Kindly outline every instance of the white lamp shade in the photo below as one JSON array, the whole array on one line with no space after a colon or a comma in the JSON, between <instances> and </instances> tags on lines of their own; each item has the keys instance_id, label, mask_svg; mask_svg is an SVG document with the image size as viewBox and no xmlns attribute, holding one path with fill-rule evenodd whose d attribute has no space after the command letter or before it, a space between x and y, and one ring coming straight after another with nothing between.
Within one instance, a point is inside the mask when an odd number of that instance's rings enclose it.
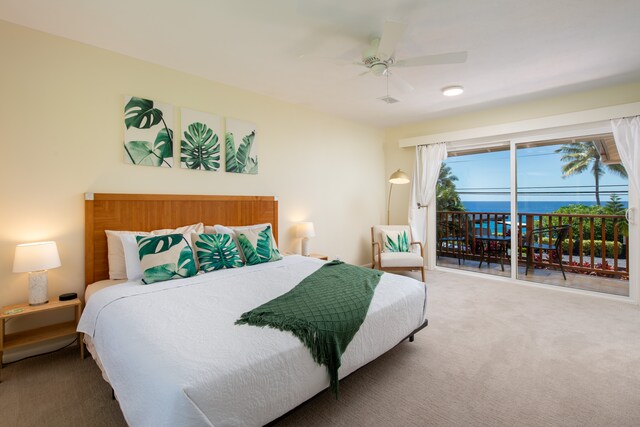
<instances>
[{"instance_id":1,"label":"white lamp shade","mask_svg":"<svg viewBox=\"0 0 640 427\"><path fill-rule=\"evenodd\" d=\"M40 271L60 267L61 265L56 243L52 241L47 242L40 242L16 245L13 269L15 273Z\"/></svg>"},{"instance_id":2,"label":"white lamp shade","mask_svg":"<svg viewBox=\"0 0 640 427\"><path fill-rule=\"evenodd\" d=\"M311 222L302 222L298 224L298 231L299 237L306 238L310 238L315 236L315 232L313 223Z\"/></svg>"}]
</instances>

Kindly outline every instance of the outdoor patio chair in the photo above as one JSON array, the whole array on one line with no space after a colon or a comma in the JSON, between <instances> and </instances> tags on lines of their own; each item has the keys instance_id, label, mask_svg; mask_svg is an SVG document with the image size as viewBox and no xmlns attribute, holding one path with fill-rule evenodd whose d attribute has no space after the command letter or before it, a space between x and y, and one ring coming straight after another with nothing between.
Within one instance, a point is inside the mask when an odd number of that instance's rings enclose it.
<instances>
[{"instance_id":1,"label":"outdoor patio chair","mask_svg":"<svg viewBox=\"0 0 640 427\"><path fill-rule=\"evenodd\" d=\"M536 250L540 251L541 257L543 251L547 251L550 264L552 260L552 253L555 252L559 266L565 281L566 277L562 261L562 243L568 236L571 230L571 225L564 225L553 227L545 227L533 229L527 233L525 241L523 245L527 250L526 257L526 264L525 275L527 275L529 267L533 265L533 256ZM543 237L548 236L547 244Z\"/></svg>"},{"instance_id":2,"label":"outdoor patio chair","mask_svg":"<svg viewBox=\"0 0 640 427\"><path fill-rule=\"evenodd\" d=\"M465 253L467 249L465 242L467 238L464 225L462 226L458 223L452 220L443 220L438 222L437 233L437 255L438 259L443 253L451 254L452 252L458 261L458 265L465 261Z\"/></svg>"},{"instance_id":3,"label":"outdoor patio chair","mask_svg":"<svg viewBox=\"0 0 640 427\"><path fill-rule=\"evenodd\" d=\"M372 249L372 268L390 272L405 271L420 271L423 283L425 280L424 255L422 243L411 241L411 235L409 226L387 225L380 225L371 227Z\"/></svg>"}]
</instances>

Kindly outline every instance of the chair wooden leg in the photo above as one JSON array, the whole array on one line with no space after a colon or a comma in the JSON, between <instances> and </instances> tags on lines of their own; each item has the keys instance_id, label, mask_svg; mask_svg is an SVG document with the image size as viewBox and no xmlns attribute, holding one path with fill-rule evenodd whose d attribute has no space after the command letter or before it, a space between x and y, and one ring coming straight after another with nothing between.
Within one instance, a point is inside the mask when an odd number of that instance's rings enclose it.
<instances>
[{"instance_id":1,"label":"chair wooden leg","mask_svg":"<svg viewBox=\"0 0 640 427\"><path fill-rule=\"evenodd\" d=\"M421 268L422 282L426 282L426 278L425 269L424 267Z\"/></svg>"}]
</instances>

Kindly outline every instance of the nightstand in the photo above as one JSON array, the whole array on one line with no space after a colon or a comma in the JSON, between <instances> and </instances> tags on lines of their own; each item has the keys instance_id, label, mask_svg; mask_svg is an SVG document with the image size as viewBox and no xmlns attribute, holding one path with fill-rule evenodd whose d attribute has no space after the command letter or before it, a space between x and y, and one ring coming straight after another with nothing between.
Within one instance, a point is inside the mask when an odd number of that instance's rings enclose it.
<instances>
[{"instance_id":1,"label":"nightstand","mask_svg":"<svg viewBox=\"0 0 640 427\"><path fill-rule=\"evenodd\" d=\"M82 333L77 333L76 329L81 315L82 303L78 298L67 301L51 301L45 304L35 306L31 306L25 303L7 306L0 308L0 368L2 368L2 357L3 351L69 335L77 334L80 351L80 357L84 359L84 347L82 344ZM75 319L72 321L50 325L38 328L5 335L5 322L9 319L55 310L66 309L73 308L75 312Z\"/></svg>"},{"instance_id":2,"label":"nightstand","mask_svg":"<svg viewBox=\"0 0 640 427\"><path fill-rule=\"evenodd\" d=\"M316 258L322 260L328 260L328 256L323 254L317 253L311 253L307 256L314 258Z\"/></svg>"}]
</instances>

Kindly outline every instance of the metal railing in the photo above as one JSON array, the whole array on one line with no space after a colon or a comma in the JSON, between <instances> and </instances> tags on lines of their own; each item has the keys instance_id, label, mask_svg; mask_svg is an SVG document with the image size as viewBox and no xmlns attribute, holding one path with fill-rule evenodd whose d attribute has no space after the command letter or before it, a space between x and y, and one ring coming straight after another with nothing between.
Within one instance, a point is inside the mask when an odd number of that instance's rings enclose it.
<instances>
[{"instance_id":1,"label":"metal railing","mask_svg":"<svg viewBox=\"0 0 640 427\"><path fill-rule=\"evenodd\" d=\"M562 256L555 254L534 254L533 265L538 268L558 268L558 259L562 259L564 270L569 272L624 279L628 279L629 271L627 238L622 234L626 224L624 215L567 214L545 213L517 213L517 222L511 221L510 214L503 212L473 212L439 211L437 215L437 248L438 256L447 256L465 260L480 260L482 242L480 238L490 236L497 237L510 236L514 227L517 233L518 251L510 250L511 254L517 254L519 263L523 265L526 261L526 250L522 247L527 238L527 230L549 228L549 233L536 234L535 238L540 239L539 243L553 243L552 228L564 225L571 225L572 230L562 244ZM498 244L492 241L488 244Z\"/></svg>"}]
</instances>

